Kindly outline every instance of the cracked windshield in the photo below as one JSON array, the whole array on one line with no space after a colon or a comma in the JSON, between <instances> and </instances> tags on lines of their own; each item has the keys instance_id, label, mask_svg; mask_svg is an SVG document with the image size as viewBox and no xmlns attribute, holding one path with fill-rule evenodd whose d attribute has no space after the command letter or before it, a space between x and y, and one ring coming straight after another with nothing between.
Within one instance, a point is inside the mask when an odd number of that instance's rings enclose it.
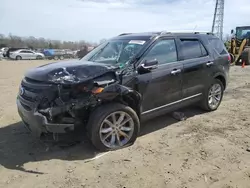
<instances>
[{"instance_id":1,"label":"cracked windshield","mask_svg":"<svg viewBox=\"0 0 250 188\"><path fill-rule=\"evenodd\" d=\"M143 46L146 41L142 40L110 40L112 41L103 44L95 49L84 57L83 60L87 60L102 63L100 62L111 64L113 65L118 64L118 66L122 67L132 59L140 50Z\"/></svg>"},{"instance_id":2,"label":"cracked windshield","mask_svg":"<svg viewBox=\"0 0 250 188\"><path fill-rule=\"evenodd\" d=\"M0 0L0 188L163 188L250 188L250 21L250 0L58 0Z\"/></svg>"}]
</instances>

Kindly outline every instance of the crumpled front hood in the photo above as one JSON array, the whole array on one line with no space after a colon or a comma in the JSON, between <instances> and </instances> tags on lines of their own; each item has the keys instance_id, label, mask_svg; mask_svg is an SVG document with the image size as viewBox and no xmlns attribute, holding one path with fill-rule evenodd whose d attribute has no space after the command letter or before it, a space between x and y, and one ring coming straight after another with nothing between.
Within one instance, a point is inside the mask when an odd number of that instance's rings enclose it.
<instances>
[{"instance_id":1,"label":"crumpled front hood","mask_svg":"<svg viewBox=\"0 0 250 188\"><path fill-rule=\"evenodd\" d=\"M27 72L26 71L25 77L27 77L34 80L41 81L57 83L66 84L75 84L93 79L94 78L102 75L108 72L115 72L116 67L109 65L101 63L97 63L93 62L77 60L70 60L72 61L67 61L52 63L40 66L32 69Z\"/></svg>"}]
</instances>

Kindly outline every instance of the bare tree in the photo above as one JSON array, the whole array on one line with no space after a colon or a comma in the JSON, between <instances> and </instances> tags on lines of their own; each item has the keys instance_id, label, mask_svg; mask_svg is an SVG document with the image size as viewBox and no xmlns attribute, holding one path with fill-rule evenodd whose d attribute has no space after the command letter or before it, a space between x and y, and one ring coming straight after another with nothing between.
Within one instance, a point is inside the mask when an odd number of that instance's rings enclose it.
<instances>
[{"instance_id":1,"label":"bare tree","mask_svg":"<svg viewBox=\"0 0 250 188\"><path fill-rule=\"evenodd\" d=\"M74 42L73 41L69 41L51 40L43 38L36 38L32 36L28 37L21 37L13 35L11 33L7 36L0 34L0 46L5 47L26 47L34 49L42 48L40 49L50 48L65 49L69 49L74 50L81 49L85 46L92 46L94 45L83 40Z\"/></svg>"}]
</instances>

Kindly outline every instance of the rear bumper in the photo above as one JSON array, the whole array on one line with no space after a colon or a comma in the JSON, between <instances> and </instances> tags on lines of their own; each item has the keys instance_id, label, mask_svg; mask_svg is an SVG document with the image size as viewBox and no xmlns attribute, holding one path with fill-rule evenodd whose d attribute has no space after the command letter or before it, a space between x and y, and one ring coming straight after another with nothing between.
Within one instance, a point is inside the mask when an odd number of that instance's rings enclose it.
<instances>
[{"instance_id":1,"label":"rear bumper","mask_svg":"<svg viewBox=\"0 0 250 188\"><path fill-rule=\"evenodd\" d=\"M19 96L17 98L17 106L18 112L21 118L25 125L31 132L34 136L39 137L43 133L66 133L74 130L74 124L62 124L52 123L48 122L47 118L36 110L36 108L30 104L27 104L27 101L26 101Z\"/></svg>"}]
</instances>

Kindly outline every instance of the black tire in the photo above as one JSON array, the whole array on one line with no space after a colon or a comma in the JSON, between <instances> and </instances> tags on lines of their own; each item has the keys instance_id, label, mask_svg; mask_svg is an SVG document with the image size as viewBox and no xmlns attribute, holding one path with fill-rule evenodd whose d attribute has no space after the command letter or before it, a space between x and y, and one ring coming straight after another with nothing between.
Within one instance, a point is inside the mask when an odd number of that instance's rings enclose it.
<instances>
[{"instance_id":1,"label":"black tire","mask_svg":"<svg viewBox=\"0 0 250 188\"><path fill-rule=\"evenodd\" d=\"M39 55L35 58L38 60L44 59L42 57L42 56Z\"/></svg>"},{"instance_id":2,"label":"black tire","mask_svg":"<svg viewBox=\"0 0 250 188\"><path fill-rule=\"evenodd\" d=\"M250 48L245 48L245 49L242 53L241 57L242 59L242 63L245 62L245 65L250 65Z\"/></svg>"},{"instance_id":3,"label":"black tire","mask_svg":"<svg viewBox=\"0 0 250 188\"><path fill-rule=\"evenodd\" d=\"M217 110L220 105L221 102L223 98L224 90L224 86L222 82L218 79L214 79L212 83L210 85L206 90L203 95L204 96L201 102L201 103L200 107L204 110L210 112L208 111L213 111ZM221 88L221 96L220 100L218 104L215 108L212 108L209 104L209 95L210 89L211 89L213 85L216 85L214 84L219 84Z\"/></svg>"},{"instance_id":4,"label":"black tire","mask_svg":"<svg viewBox=\"0 0 250 188\"><path fill-rule=\"evenodd\" d=\"M64 56L60 56L59 59L62 60L64 59Z\"/></svg>"},{"instance_id":5,"label":"black tire","mask_svg":"<svg viewBox=\"0 0 250 188\"><path fill-rule=\"evenodd\" d=\"M54 60L58 60L59 59L58 56L54 56Z\"/></svg>"},{"instance_id":6,"label":"black tire","mask_svg":"<svg viewBox=\"0 0 250 188\"><path fill-rule=\"evenodd\" d=\"M22 60L22 57L20 56L16 56L16 60Z\"/></svg>"},{"instance_id":7,"label":"black tire","mask_svg":"<svg viewBox=\"0 0 250 188\"><path fill-rule=\"evenodd\" d=\"M88 123L87 127L88 135L92 143L98 150L103 151L108 151L120 149L132 145L136 140L140 130L140 122L138 117L136 113L133 109L128 106L118 103L108 103L110 104L105 104L100 106L91 113ZM123 111L127 113L133 120L134 124L134 133L133 131L132 136L130 139L127 143L127 144L120 147L112 148L108 147L103 144L99 135L100 128L102 124L102 123L105 119L107 117L111 114L117 111Z\"/></svg>"}]
</instances>

